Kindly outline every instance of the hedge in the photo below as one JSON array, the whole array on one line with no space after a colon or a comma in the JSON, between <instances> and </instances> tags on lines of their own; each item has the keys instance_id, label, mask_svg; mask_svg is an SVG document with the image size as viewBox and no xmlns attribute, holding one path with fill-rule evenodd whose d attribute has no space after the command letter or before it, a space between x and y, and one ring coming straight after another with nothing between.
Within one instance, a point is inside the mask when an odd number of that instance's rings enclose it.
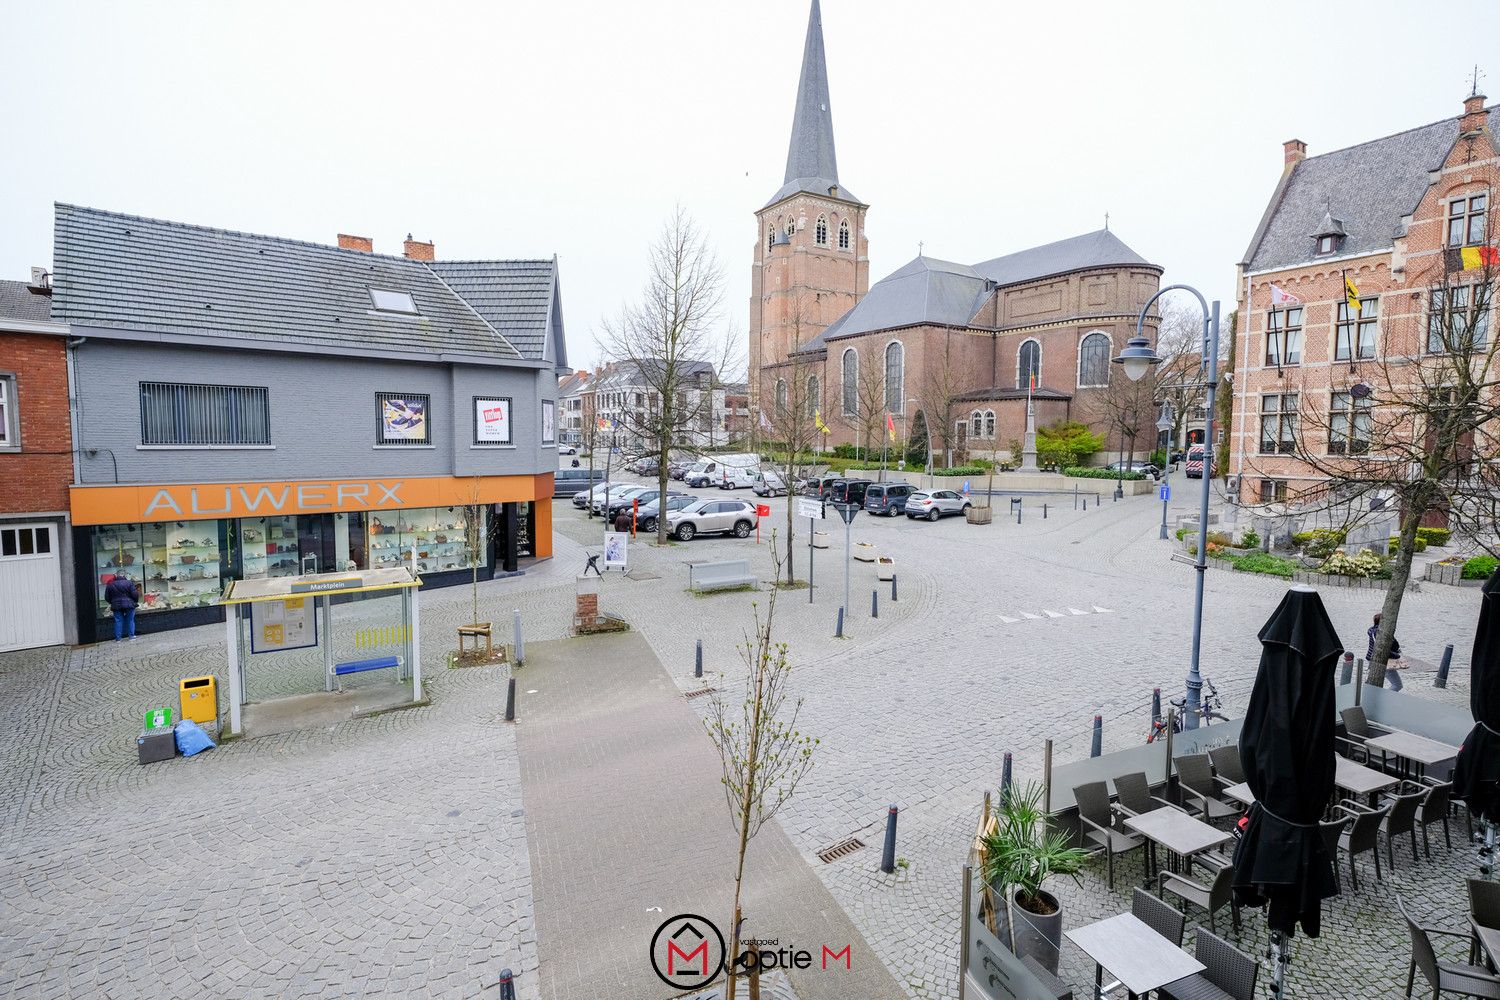
<instances>
[{"instance_id":1,"label":"hedge","mask_svg":"<svg viewBox=\"0 0 1500 1000\"><path fill-rule=\"evenodd\" d=\"M1389 539L1388 546L1388 554L1393 556L1396 554L1399 547L1400 540L1398 536L1393 536ZM1420 552L1425 551L1428 543L1419 535L1413 539L1414 552Z\"/></svg>"},{"instance_id":2,"label":"hedge","mask_svg":"<svg viewBox=\"0 0 1500 1000\"><path fill-rule=\"evenodd\" d=\"M1288 559L1264 553L1256 553L1242 556L1227 556L1224 560L1230 562L1238 571L1272 575L1277 577L1290 578L1301 568L1298 563Z\"/></svg>"},{"instance_id":3,"label":"hedge","mask_svg":"<svg viewBox=\"0 0 1500 1000\"><path fill-rule=\"evenodd\" d=\"M1063 475L1071 477L1116 480L1142 480L1147 478L1144 473L1131 471L1121 472L1100 468L1075 466L1063 468Z\"/></svg>"},{"instance_id":4,"label":"hedge","mask_svg":"<svg viewBox=\"0 0 1500 1000\"><path fill-rule=\"evenodd\" d=\"M1417 537L1433 547L1444 547L1451 536L1450 529L1435 527L1418 527L1417 532Z\"/></svg>"},{"instance_id":5,"label":"hedge","mask_svg":"<svg viewBox=\"0 0 1500 1000\"><path fill-rule=\"evenodd\" d=\"M1463 564L1462 578L1468 580L1479 580L1488 579L1500 564L1500 560L1488 555L1472 557Z\"/></svg>"},{"instance_id":6,"label":"hedge","mask_svg":"<svg viewBox=\"0 0 1500 1000\"><path fill-rule=\"evenodd\" d=\"M957 467L934 469L931 474L935 476L958 477L962 476L967 477L979 476L988 474L988 469L983 467L970 465Z\"/></svg>"}]
</instances>

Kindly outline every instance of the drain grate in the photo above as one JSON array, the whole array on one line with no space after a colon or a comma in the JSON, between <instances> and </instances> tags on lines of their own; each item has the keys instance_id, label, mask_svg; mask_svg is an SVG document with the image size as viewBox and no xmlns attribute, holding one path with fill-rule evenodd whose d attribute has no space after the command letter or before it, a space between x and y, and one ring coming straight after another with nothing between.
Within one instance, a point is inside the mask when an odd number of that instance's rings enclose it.
<instances>
[{"instance_id":1,"label":"drain grate","mask_svg":"<svg viewBox=\"0 0 1500 1000\"><path fill-rule=\"evenodd\" d=\"M824 863L832 863L861 849L866 845L856 837L850 837L818 852L817 856Z\"/></svg>"},{"instance_id":2,"label":"drain grate","mask_svg":"<svg viewBox=\"0 0 1500 1000\"><path fill-rule=\"evenodd\" d=\"M683 696L687 699L694 699L706 696L714 693L717 689L710 686L686 692Z\"/></svg>"}]
</instances>

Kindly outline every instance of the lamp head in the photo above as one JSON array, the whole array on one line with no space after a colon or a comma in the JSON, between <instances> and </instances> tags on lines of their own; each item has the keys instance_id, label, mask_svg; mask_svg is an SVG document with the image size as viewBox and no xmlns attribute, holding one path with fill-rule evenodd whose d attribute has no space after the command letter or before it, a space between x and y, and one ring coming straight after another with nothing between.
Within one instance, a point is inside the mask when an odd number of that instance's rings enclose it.
<instances>
[{"instance_id":1,"label":"lamp head","mask_svg":"<svg viewBox=\"0 0 1500 1000\"><path fill-rule=\"evenodd\" d=\"M1159 364L1162 360L1151 347L1148 339L1140 334L1129 340L1127 345L1113 361L1123 366L1126 376L1132 381L1139 381L1153 365Z\"/></svg>"}]
</instances>

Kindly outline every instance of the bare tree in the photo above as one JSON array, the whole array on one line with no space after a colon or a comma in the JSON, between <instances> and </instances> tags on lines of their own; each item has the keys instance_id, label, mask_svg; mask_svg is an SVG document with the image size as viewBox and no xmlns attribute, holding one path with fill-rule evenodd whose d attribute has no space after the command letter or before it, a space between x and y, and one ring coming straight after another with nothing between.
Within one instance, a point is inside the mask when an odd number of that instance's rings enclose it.
<instances>
[{"instance_id":1,"label":"bare tree","mask_svg":"<svg viewBox=\"0 0 1500 1000\"><path fill-rule=\"evenodd\" d=\"M1155 402L1170 401L1173 415L1172 442L1186 448L1186 427L1194 410L1203 406L1206 401L1206 373L1202 366L1204 347L1203 316L1196 306L1181 302L1163 301L1157 337L1157 353L1164 360L1152 370ZM1221 365L1221 371L1233 370ZM1222 398L1232 398L1226 391Z\"/></svg>"},{"instance_id":2,"label":"bare tree","mask_svg":"<svg viewBox=\"0 0 1500 1000\"><path fill-rule=\"evenodd\" d=\"M493 505L482 500L482 477L475 475L472 480L464 508L463 533L464 551L471 570L472 610L471 624L480 626L479 613L479 568L486 558L486 549L494 528Z\"/></svg>"},{"instance_id":3,"label":"bare tree","mask_svg":"<svg viewBox=\"0 0 1500 1000\"><path fill-rule=\"evenodd\" d=\"M956 423L955 409L959 404L959 396L973 388L972 374L961 369L954 355L951 331L944 334L941 357L936 356L929 346L920 389L920 402L923 407L930 441L934 431L940 441L944 455L952 455L959 446ZM949 458L949 464L957 463L961 459Z\"/></svg>"},{"instance_id":4,"label":"bare tree","mask_svg":"<svg viewBox=\"0 0 1500 1000\"><path fill-rule=\"evenodd\" d=\"M712 373L732 363L734 337L723 338L715 328L723 292L723 273L706 240L684 208L678 207L648 250L649 273L639 301L624 307L617 319L605 323L601 346L608 356L629 366L647 398L644 408L626 411L631 428L658 458L658 487L664 497L668 488L668 466L673 444L692 431L705 404L711 409L714 393L701 391L700 377L707 365L710 384L715 380ZM658 544L666 544L668 527L665 516L657 524Z\"/></svg>"},{"instance_id":5,"label":"bare tree","mask_svg":"<svg viewBox=\"0 0 1500 1000\"><path fill-rule=\"evenodd\" d=\"M1412 330L1387 330L1381 356L1360 361L1360 328L1354 323L1341 323L1338 336L1347 338L1350 373L1344 385L1334 384L1329 409L1304 404L1299 369L1287 366L1284 393L1296 393L1296 400L1279 415L1261 416L1261 453L1293 455L1308 466L1319 480L1295 498L1305 511L1324 510L1347 527L1394 510L1398 520L1395 551L1367 681L1382 685L1412 565L1418 531L1425 519L1438 514L1492 551L1500 483L1500 369L1496 360L1500 343L1488 330L1488 317L1499 268L1489 264L1467 271L1439 265L1412 283L1419 289L1427 279L1428 323ZM1261 468L1259 474L1274 478L1275 468Z\"/></svg>"},{"instance_id":6,"label":"bare tree","mask_svg":"<svg viewBox=\"0 0 1500 1000\"><path fill-rule=\"evenodd\" d=\"M1090 404L1095 413L1095 419L1108 427L1105 446L1118 445L1122 460L1133 461L1138 440L1144 428L1154 426L1155 401L1158 394L1157 380L1149 377L1136 381L1131 381L1117 365L1111 365L1106 386L1091 395Z\"/></svg>"},{"instance_id":7,"label":"bare tree","mask_svg":"<svg viewBox=\"0 0 1500 1000\"><path fill-rule=\"evenodd\" d=\"M856 443L865 462L869 464L875 444L884 433L884 415L886 411L886 391L884 358L878 355L867 357L861 353L856 383L856 398L858 411L855 417L860 433Z\"/></svg>"},{"instance_id":8,"label":"bare tree","mask_svg":"<svg viewBox=\"0 0 1500 1000\"><path fill-rule=\"evenodd\" d=\"M778 591L769 590L763 618L757 601L754 606L754 635L747 635L741 651L747 672L744 698L733 706L723 696L715 697L706 725L721 759L723 785L731 818L738 834L734 910L730 948L728 999L735 997L744 868L749 842L789 799L812 765L818 740L797 730L801 699L787 702L791 667L788 644L774 639L774 618ZM772 561L779 561L773 533Z\"/></svg>"},{"instance_id":9,"label":"bare tree","mask_svg":"<svg viewBox=\"0 0 1500 1000\"><path fill-rule=\"evenodd\" d=\"M786 584L792 585L796 583L794 552L795 522L792 494L794 485L806 470L804 458L824 435L817 425L823 414L825 393L820 372L822 368L801 352L805 322L800 308L792 318L793 344L786 362L766 371L759 398L771 401L769 418L772 434L785 451L778 469L787 490L785 549Z\"/></svg>"}]
</instances>

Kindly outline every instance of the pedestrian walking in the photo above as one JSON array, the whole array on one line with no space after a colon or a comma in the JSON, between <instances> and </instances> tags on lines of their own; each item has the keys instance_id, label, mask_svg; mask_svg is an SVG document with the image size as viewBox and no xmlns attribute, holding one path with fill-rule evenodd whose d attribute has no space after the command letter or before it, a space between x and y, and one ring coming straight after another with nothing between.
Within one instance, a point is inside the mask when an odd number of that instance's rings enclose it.
<instances>
[{"instance_id":1,"label":"pedestrian walking","mask_svg":"<svg viewBox=\"0 0 1500 1000\"><path fill-rule=\"evenodd\" d=\"M136 639L135 614L140 597L139 587L126 573L118 573L105 587L105 599L113 613L115 641L119 641L123 638Z\"/></svg>"},{"instance_id":2,"label":"pedestrian walking","mask_svg":"<svg viewBox=\"0 0 1500 1000\"><path fill-rule=\"evenodd\" d=\"M615 519L614 527L617 532L628 532L631 530L632 518L632 510L628 507L621 507Z\"/></svg>"},{"instance_id":3,"label":"pedestrian walking","mask_svg":"<svg viewBox=\"0 0 1500 1000\"><path fill-rule=\"evenodd\" d=\"M1374 663L1376 637L1379 630L1382 618L1382 613L1375 613L1372 625L1367 631L1368 643L1366 663ZM1401 658L1399 642L1393 634L1386 667L1388 671L1401 669L1403 665L1398 662ZM1392 676L1390 686L1395 690L1400 690L1400 678Z\"/></svg>"}]
</instances>

